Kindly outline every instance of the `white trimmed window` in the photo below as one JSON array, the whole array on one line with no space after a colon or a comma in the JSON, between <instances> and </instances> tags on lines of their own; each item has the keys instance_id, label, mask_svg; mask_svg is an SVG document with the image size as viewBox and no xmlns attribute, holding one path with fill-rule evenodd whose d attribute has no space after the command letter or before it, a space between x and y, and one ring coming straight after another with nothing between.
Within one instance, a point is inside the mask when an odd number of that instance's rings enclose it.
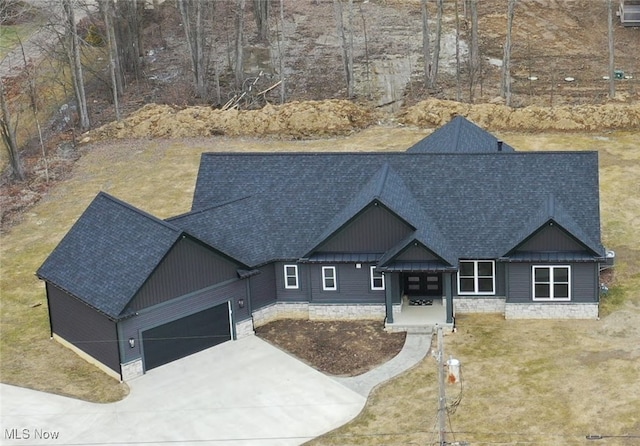
<instances>
[{"instance_id":1,"label":"white trimmed window","mask_svg":"<svg viewBox=\"0 0 640 446\"><path fill-rule=\"evenodd\" d=\"M371 290L384 290L385 286L384 273L376 270L378 269L374 266L371 266L370 268Z\"/></svg>"},{"instance_id":2,"label":"white trimmed window","mask_svg":"<svg viewBox=\"0 0 640 446\"><path fill-rule=\"evenodd\" d=\"M462 295L491 295L495 294L495 262L491 260L461 260L458 275L458 293Z\"/></svg>"},{"instance_id":3,"label":"white trimmed window","mask_svg":"<svg viewBox=\"0 0 640 446\"><path fill-rule=\"evenodd\" d=\"M284 277L285 289L299 289L298 274L298 265L284 265Z\"/></svg>"},{"instance_id":4,"label":"white trimmed window","mask_svg":"<svg viewBox=\"0 0 640 446\"><path fill-rule=\"evenodd\" d=\"M335 267L331 266L322 266L322 280L323 290L337 290L337 286L336 271Z\"/></svg>"},{"instance_id":5,"label":"white trimmed window","mask_svg":"<svg viewBox=\"0 0 640 446\"><path fill-rule=\"evenodd\" d=\"M534 301L547 301L551 300L558 301L567 301L571 300L571 275L570 266L566 265L560 266L532 266L532 295Z\"/></svg>"}]
</instances>

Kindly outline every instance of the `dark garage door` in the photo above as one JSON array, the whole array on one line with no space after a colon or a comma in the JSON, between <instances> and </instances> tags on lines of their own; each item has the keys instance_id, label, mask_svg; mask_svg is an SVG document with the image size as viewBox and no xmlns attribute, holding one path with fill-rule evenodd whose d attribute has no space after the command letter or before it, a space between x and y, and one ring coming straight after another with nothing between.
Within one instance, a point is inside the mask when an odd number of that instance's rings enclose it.
<instances>
[{"instance_id":1,"label":"dark garage door","mask_svg":"<svg viewBox=\"0 0 640 446\"><path fill-rule=\"evenodd\" d=\"M142 332L145 364L145 369L149 370L162 365L224 342L231 339L228 303L220 305Z\"/></svg>"}]
</instances>

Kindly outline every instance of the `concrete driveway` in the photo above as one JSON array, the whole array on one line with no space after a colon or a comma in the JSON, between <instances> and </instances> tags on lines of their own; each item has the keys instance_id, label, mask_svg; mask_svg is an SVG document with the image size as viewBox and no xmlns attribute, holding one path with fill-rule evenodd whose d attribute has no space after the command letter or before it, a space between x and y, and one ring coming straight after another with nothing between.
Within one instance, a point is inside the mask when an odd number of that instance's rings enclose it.
<instances>
[{"instance_id":1,"label":"concrete driveway","mask_svg":"<svg viewBox=\"0 0 640 446\"><path fill-rule=\"evenodd\" d=\"M0 445L46 445L57 444L80 445L131 445L164 443L190 445L290 445L299 444L348 422L360 412L366 401L365 397L295 359L258 338L251 336L238 341L228 342L156 369L130 382L131 394L122 401L111 404L95 404L7 385L0 385L1 410L0 425Z\"/></svg>"}]
</instances>

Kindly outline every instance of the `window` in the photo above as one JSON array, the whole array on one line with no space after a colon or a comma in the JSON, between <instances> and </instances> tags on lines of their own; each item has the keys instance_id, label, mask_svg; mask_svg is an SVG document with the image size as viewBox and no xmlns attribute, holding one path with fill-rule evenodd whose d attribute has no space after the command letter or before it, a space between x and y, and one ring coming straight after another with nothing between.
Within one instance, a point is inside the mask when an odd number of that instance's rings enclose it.
<instances>
[{"instance_id":1,"label":"window","mask_svg":"<svg viewBox=\"0 0 640 446\"><path fill-rule=\"evenodd\" d=\"M298 278L298 269L297 265L284 265L284 271L285 289L299 289Z\"/></svg>"},{"instance_id":2,"label":"window","mask_svg":"<svg viewBox=\"0 0 640 446\"><path fill-rule=\"evenodd\" d=\"M337 290L336 271L335 267L328 266L330 267L322 267L323 290Z\"/></svg>"},{"instance_id":3,"label":"window","mask_svg":"<svg viewBox=\"0 0 640 446\"><path fill-rule=\"evenodd\" d=\"M371 266L370 268L371 286L371 290L384 290L385 288L384 273L377 271L376 266Z\"/></svg>"},{"instance_id":4,"label":"window","mask_svg":"<svg viewBox=\"0 0 640 446\"><path fill-rule=\"evenodd\" d=\"M458 274L458 290L459 294L467 294L490 295L495 294L495 261L489 261L479 260L467 261L460 261L460 268Z\"/></svg>"},{"instance_id":5,"label":"window","mask_svg":"<svg viewBox=\"0 0 640 446\"><path fill-rule=\"evenodd\" d=\"M570 266L532 266L533 286L533 300L565 300L567 301L571 299L570 272Z\"/></svg>"}]
</instances>

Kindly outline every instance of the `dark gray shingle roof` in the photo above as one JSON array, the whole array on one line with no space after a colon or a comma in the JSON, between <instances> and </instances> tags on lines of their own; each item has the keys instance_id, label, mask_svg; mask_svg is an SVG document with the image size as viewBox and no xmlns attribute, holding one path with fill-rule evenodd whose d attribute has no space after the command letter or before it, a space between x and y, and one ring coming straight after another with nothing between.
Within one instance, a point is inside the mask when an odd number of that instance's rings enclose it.
<instances>
[{"instance_id":1,"label":"dark gray shingle roof","mask_svg":"<svg viewBox=\"0 0 640 446\"><path fill-rule=\"evenodd\" d=\"M100 192L46 260L37 272L38 276L52 283L113 319L118 319L127 305L163 258L181 236L182 231L176 227L141 211L105 193Z\"/></svg>"},{"instance_id":2,"label":"dark gray shingle roof","mask_svg":"<svg viewBox=\"0 0 640 446\"><path fill-rule=\"evenodd\" d=\"M450 122L439 128L429 135L408 149L407 152L412 153L491 153L498 152L498 144L499 140L493 135L462 116L456 116ZM502 143L502 152L514 152L515 150L506 143Z\"/></svg>"},{"instance_id":3,"label":"dark gray shingle roof","mask_svg":"<svg viewBox=\"0 0 640 446\"><path fill-rule=\"evenodd\" d=\"M496 152L467 154L424 154L415 153L373 153L203 154L194 197L193 211L202 211L171 222L249 265L256 266L273 260L300 258L326 234L330 234L375 197L420 231L424 244L446 258L498 258L506 252L505 240L513 240L540 211L540 203L551 194L564 206L564 213L572 219L570 231L599 254L603 252L600 240L597 152L538 152L502 154ZM241 197L249 198L211 207ZM434 246L434 240L440 240L441 246Z\"/></svg>"}]
</instances>

